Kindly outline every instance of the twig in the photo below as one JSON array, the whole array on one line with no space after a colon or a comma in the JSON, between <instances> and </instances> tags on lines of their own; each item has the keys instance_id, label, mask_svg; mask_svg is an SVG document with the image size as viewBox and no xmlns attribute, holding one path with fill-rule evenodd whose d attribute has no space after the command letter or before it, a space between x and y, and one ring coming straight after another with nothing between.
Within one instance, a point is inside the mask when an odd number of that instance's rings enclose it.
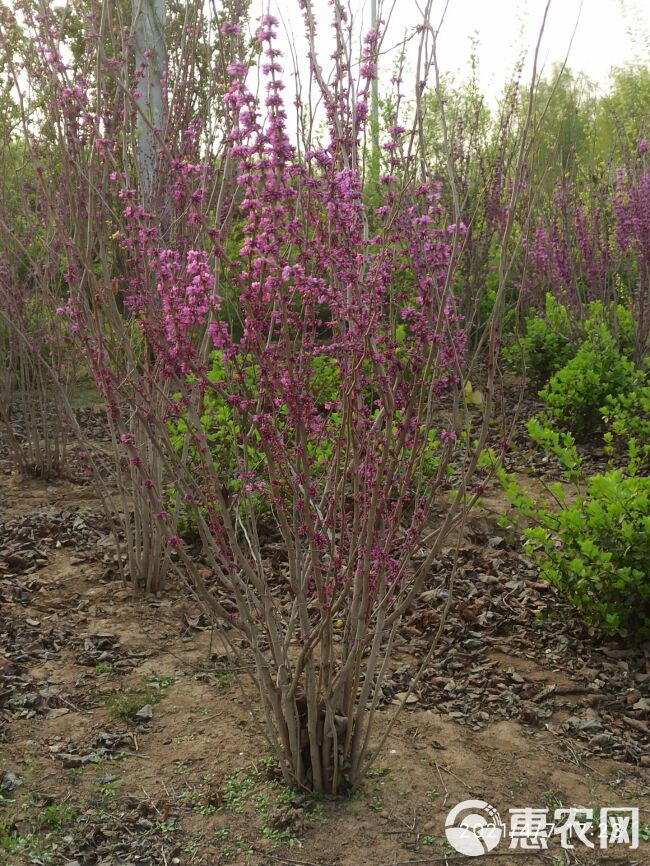
<instances>
[{"instance_id":1,"label":"twig","mask_svg":"<svg viewBox=\"0 0 650 866\"><path fill-rule=\"evenodd\" d=\"M471 787L452 771L444 765L440 765L442 770L443 770L453 777L458 781L469 791L473 790Z\"/></svg>"},{"instance_id":2,"label":"twig","mask_svg":"<svg viewBox=\"0 0 650 866\"><path fill-rule=\"evenodd\" d=\"M417 822L417 817L415 809L413 809L413 819L411 824L408 824L407 821L397 814L392 813L390 817L402 824L409 833L414 833ZM395 835L402 834L406 831L403 830L385 831L385 835Z\"/></svg>"},{"instance_id":3,"label":"twig","mask_svg":"<svg viewBox=\"0 0 650 866\"><path fill-rule=\"evenodd\" d=\"M56 698L69 706L69 707L77 712L84 714L89 714L92 712L89 710L83 710L79 707L64 697L59 693Z\"/></svg>"},{"instance_id":4,"label":"twig","mask_svg":"<svg viewBox=\"0 0 650 866\"><path fill-rule=\"evenodd\" d=\"M146 798L158 815L162 817L162 812L158 809L155 803L151 797L143 786L141 786L141 789L145 795Z\"/></svg>"},{"instance_id":5,"label":"twig","mask_svg":"<svg viewBox=\"0 0 650 866\"><path fill-rule=\"evenodd\" d=\"M441 784L444 790L443 806L447 806L446 805L449 795L449 791L445 783L441 773L440 768L437 762L434 762Z\"/></svg>"}]
</instances>

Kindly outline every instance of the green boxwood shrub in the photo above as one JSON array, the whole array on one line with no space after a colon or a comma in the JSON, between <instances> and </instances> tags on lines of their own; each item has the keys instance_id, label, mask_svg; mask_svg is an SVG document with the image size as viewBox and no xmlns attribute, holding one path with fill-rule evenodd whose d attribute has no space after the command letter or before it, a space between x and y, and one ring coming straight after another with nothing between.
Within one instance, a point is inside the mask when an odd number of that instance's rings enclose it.
<instances>
[{"instance_id":1,"label":"green boxwood shrub","mask_svg":"<svg viewBox=\"0 0 650 866\"><path fill-rule=\"evenodd\" d=\"M639 373L632 386L628 391L614 395L608 395L600 411L607 429L604 438L606 452L611 456L624 453L631 459L636 460L640 466L646 466L650 461L650 383L647 372Z\"/></svg>"},{"instance_id":2,"label":"green boxwood shrub","mask_svg":"<svg viewBox=\"0 0 650 866\"><path fill-rule=\"evenodd\" d=\"M632 387L637 372L632 361L620 354L617 343L606 325L601 324L590 329L590 335L580 348L575 356L562 367L539 393L540 398L546 403L548 420L582 439L597 428L601 421L601 410L610 396L616 397Z\"/></svg>"},{"instance_id":3,"label":"green boxwood shrub","mask_svg":"<svg viewBox=\"0 0 650 866\"><path fill-rule=\"evenodd\" d=\"M559 589L574 606L580 610L588 621L602 625L606 630L634 640L650 639L650 478L624 475L619 469L605 474L591 477L585 494L556 512L550 511L543 512L541 525L526 530L528 548L540 565L540 574Z\"/></svg>"},{"instance_id":4,"label":"green boxwood shrub","mask_svg":"<svg viewBox=\"0 0 650 866\"><path fill-rule=\"evenodd\" d=\"M632 354L634 342L634 326L630 311L624 305L605 307L601 301L595 301L583 306L580 317L548 292L545 298L544 310L535 312L527 317L524 324L524 333L517 344L506 348L504 354L506 361L515 369L526 374L531 383L538 388L543 386L574 357L585 342L597 340L602 329L607 331L621 354L626 357Z\"/></svg>"},{"instance_id":5,"label":"green boxwood shrub","mask_svg":"<svg viewBox=\"0 0 650 866\"><path fill-rule=\"evenodd\" d=\"M525 371L530 382L538 387L544 385L554 373L574 356L576 348L571 339L571 322L566 308L550 294L546 294L544 313L538 311L526 318L524 325L524 333L517 345L509 347L505 350L506 361L515 369L521 372Z\"/></svg>"},{"instance_id":6,"label":"green boxwood shrub","mask_svg":"<svg viewBox=\"0 0 650 866\"><path fill-rule=\"evenodd\" d=\"M544 427L534 418L528 427L533 439L560 459L566 481L577 483L580 493L569 501L565 485L558 483L548 486L554 504L545 504L532 498L513 477L500 468L498 474L516 515L532 524L525 529L526 549L539 565L541 576L554 585L584 616L587 621L632 642L647 640L650 636L650 478L637 474L633 463L627 471L615 470L585 478L572 436Z\"/></svg>"}]
</instances>

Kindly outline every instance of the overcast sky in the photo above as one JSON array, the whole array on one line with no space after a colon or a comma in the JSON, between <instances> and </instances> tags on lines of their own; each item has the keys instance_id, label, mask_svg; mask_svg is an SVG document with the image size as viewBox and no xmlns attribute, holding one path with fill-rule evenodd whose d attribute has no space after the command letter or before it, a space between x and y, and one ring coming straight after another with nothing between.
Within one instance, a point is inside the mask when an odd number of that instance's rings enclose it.
<instances>
[{"instance_id":1,"label":"overcast sky","mask_svg":"<svg viewBox=\"0 0 650 866\"><path fill-rule=\"evenodd\" d=\"M576 71L582 71L599 84L605 86L610 68L634 61L650 63L650 2L646 0L581 0L552 0L540 58L548 66L565 58L576 22L577 29L569 57L569 66ZM472 36L477 38L481 85L490 101L495 101L523 49L532 55L546 0L450 0L439 40L440 71L467 76ZM385 46L396 43L421 20L417 0L396 0L385 38ZM294 33L294 45L304 58L303 28L296 0L253 0L254 9L270 8ZM370 0L348 0L365 33L370 23ZM312 0L321 33L326 33L332 13L327 0ZM435 0L432 22L436 27L445 4L443 0ZM393 0L383 0L384 12L388 11ZM327 55L327 44L322 36L321 47Z\"/></svg>"}]
</instances>

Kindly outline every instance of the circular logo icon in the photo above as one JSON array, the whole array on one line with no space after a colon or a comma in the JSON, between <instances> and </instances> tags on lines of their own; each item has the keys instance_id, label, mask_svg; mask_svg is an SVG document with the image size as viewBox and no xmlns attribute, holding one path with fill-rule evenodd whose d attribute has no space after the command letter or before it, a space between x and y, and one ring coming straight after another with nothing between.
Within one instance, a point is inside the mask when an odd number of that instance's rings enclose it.
<instances>
[{"instance_id":1,"label":"circular logo icon","mask_svg":"<svg viewBox=\"0 0 650 866\"><path fill-rule=\"evenodd\" d=\"M481 856L491 851L499 844L504 832L503 823L497 810L483 800L468 800L460 803L450 810L445 823L445 831L448 842L461 854L472 857Z\"/></svg>"}]
</instances>

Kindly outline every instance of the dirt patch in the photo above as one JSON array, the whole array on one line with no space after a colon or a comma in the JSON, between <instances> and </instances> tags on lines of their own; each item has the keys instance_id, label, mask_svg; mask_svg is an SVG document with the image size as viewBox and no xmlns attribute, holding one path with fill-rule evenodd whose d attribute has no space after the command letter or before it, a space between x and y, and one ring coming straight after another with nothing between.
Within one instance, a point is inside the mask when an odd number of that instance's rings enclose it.
<instances>
[{"instance_id":1,"label":"dirt patch","mask_svg":"<svg viewBox=\"0 0 650 866\"><path fill-rule=\"evenodd\" d=\"M432 660L412 704L398 720L362 791L343 801L319 800L287 790L279 778L248 706L257 706L254 688L224 661L219 638L197 605L174 584L158 598L133 597L120 583L107 579L97 503L84 501L85 488L70 483L22 485L6 472L1 478L5 533L2 538L0 629L0 862L94 866L318 863L322 866L375 864L467 862L451 849L445 835L445 819L451 807L464 800L481 799L497 808L507 825L513 808L561 809L573 806L596 810L610 806L634 806L641 810L643 836L650 836L650 793L646 701L650 668L642 651L631 654L588 633L547 587L539 584L530 563L486 522L472 524L463 550L458 589L460 601L448 626L439 656ZM375 736L378 740L394 708L394 695L407 687L425 650L445 593L444 556L404 624ZM650 844L643 838L638 849L560 851L556 837L548 851L515 850L498 863L650 863ZM13 550L16 532L31 527L22 550ZM495 850L507 856L508 839Z\"/></svg>"}]
</instances>

